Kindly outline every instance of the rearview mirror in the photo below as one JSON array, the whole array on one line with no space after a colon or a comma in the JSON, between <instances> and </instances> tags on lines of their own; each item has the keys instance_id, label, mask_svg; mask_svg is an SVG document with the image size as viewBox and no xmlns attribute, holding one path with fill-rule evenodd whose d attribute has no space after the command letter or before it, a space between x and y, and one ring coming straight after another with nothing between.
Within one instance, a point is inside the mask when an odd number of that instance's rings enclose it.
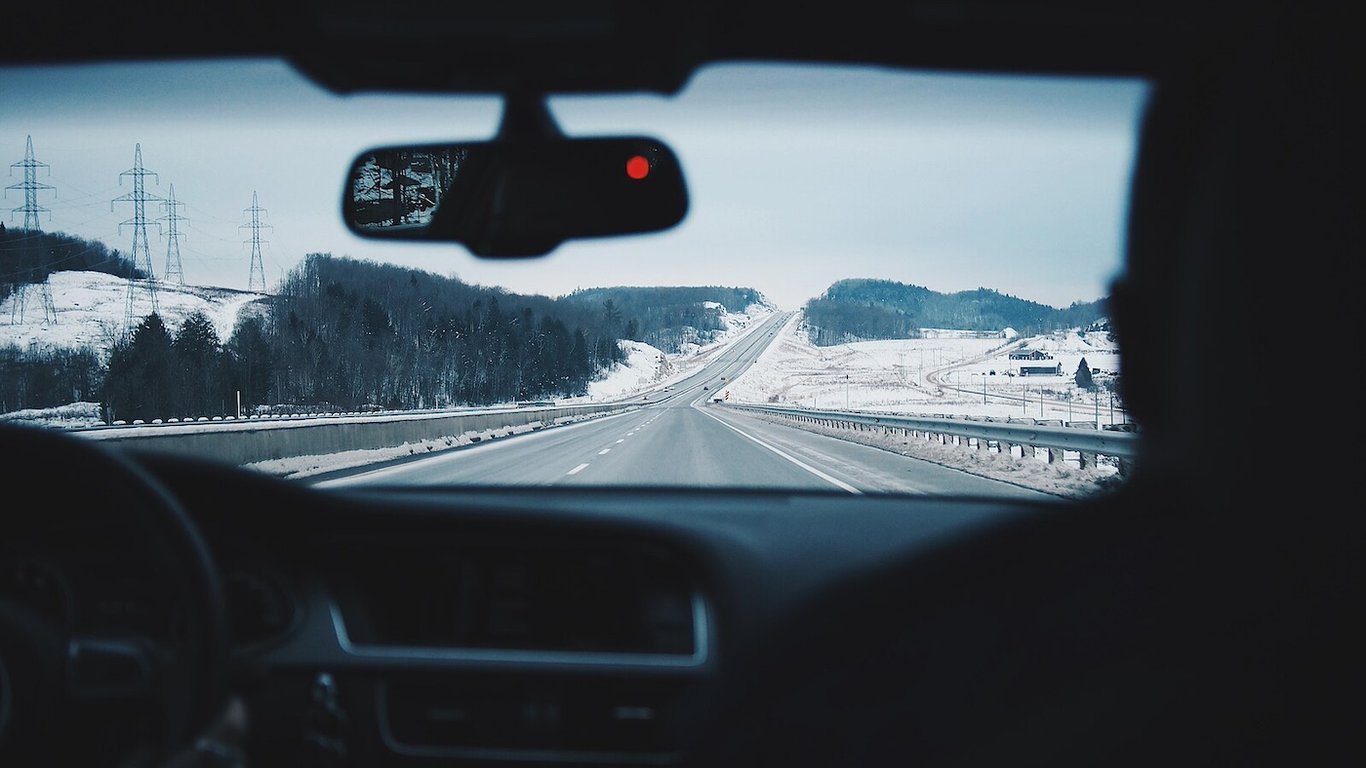
<instances>
[{"instance_id":1,"label":"rearview mirror","mask_svg":"<svg viewBox=\"0 0 1366 768\"><path fill-rule=\"evenodd\" d=\"M363 152L352 165L343 199L343 216L350 230L365 238L458 242L479 256L534 256L550 252L566 240L654 232L675 226L687 212L688 198L678 161L667 145L647 137L614 137L606 138L544 138L382 148Z\"/></svg>"}]
</instances>

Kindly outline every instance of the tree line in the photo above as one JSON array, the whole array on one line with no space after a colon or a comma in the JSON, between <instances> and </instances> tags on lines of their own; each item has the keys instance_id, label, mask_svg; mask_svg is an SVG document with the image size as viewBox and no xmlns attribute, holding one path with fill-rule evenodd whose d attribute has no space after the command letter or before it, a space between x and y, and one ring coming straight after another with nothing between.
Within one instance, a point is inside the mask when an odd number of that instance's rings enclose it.
<instances>
[{"instance_id":1,"label":"tree line","mask_svg":"<svg viewBox=\"0 0 1366 768\"><path fill-rule=\"evenodd\" d=\"M113 345L105 360L90 350L0 348L0 412L98 400L110 419L142 420L236 414L239 403L244 413L284 407L297 410L425 409L559 398L583 394L600 371L625 358L619 339L704 341L722 328L720 299L743 307L760 296L749 289L608 289L556 298L514 293L412 269L314 253L286 275L274 294L244 310L228 338L220 339L211 320L198 312L176 324L157 314L148 315Z\"/></svg>"},{"instance_id":2,"label":"tree line","mask_svg":"<svg viewBox=\"0 0 1366 768\"><path fill-rule=\"evenodd\" d=\"M605 307L608 330L624 338L649 344L666 353L679 353L689 344L706 345L728 328L723 319L723 311L741 312L753 304L766 304L766 299L753 288L712 286L665 286L661 287L608 287L577 290L566 297L568 301L591 307Z\"/></svg>"},{"instance_id":3,"label":"tree line","mask_svg":"<svg viewBox=\"0 0 1366 768\"><path fill-rule=\"evenodd\" d=\"M285 279L270 303L273 392L253 392L253 399L262 402L334 402L348 407L429 408L553 398L582 394L598 371L625 358L601 308L464 283L457 279L389 265L312 253Z\"/></svg>"},{"instance_id":4,"label":"tree line","mask_svg":"<svg viewBox=\"0 0 1366 768\"><path fill-rule=\"evenodd\" d=\"M823 346L867 340L917 338L922 328L946 328L975 331L996 331L1011 327L1022 335L1039 335L1062 329L1088 326L1106 316L1105 301L1078 302L1061 309L984 288L945 294L924 287L885 280L851 279L836 282L819 296L808 301L804 308L808 334L812 343Z\"/></svg>"},{"instance_id":5,"label":"tree line","mask_svg":"<svg viewBox=\"0 0 1366 768\"><path fill-rule=\"evenodd\" d=\"M45 281L52 272L68 270L73 271L97 271L123 278L132 277L142 279L148 276L135 268L131 260L116 249L111 249L102 243L59 233L50 233L19 228L7 228L0 222L0 302L22 284L39 284Z\"/></svg>"}]
</instances>

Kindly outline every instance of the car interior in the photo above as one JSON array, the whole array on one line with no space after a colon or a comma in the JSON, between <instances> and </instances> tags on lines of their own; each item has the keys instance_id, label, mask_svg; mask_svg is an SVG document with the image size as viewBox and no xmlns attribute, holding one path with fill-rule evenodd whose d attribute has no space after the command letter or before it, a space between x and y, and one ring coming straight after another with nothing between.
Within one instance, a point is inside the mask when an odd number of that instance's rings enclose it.
<instances>
[{"instance_id":1,"label":"car interior","mask_svg":"<svg viewBox=\"0 0 1366 768\"><path fill-rule=\"evenodd\" d=\"M1362 525L1351 472L1354 375L1336 370L1354 326L1363 222L1360 41L1341 2L1210 3L945 0L805 6L770 2L410 3L397 8L348 0L290 0L191 7L148 1L85 7L30 3L7 8L0 69L110 61L279 57L327 92L498 96L506 110L486 143L444 144L442 126L421 125L403 151L474 158L449 198L471 200L416 227L371 228L354 199L334 209L362 237L445 242L484 258L531 262L570 240L661 232L685 225L701 194L667 144L626 125L595 142L566 139L545 105L551 95L676 94L701 67L720 62L794 62L922 71L1141 79L1149 83L1124 226L1123 265L1109 296L1127 406L1138 426L1138 454L1122 486L1086 498L1046 500L714 487L472 486L319 487L179 451L114 449L74 433L1 423L0 766L621 766L1162 765L1359 765L1363 755ZM105 625L57 624L51 605L70 598L17 570L35 558L56 565L80 603L101 604ZM624 148L650 160L649 196L585 171L597 156ZM245 704L248 725L229 739L213 728L230 699ZM379 156L405 142L402 127L374 140Z\"/></svg>"}]
</instances>

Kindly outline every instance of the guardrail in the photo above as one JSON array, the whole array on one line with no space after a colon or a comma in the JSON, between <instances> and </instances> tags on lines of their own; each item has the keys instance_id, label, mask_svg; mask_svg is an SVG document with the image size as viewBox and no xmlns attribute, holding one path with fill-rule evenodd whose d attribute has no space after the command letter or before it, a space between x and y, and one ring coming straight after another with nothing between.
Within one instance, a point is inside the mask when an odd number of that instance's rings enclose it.
<instances>
[{"instance_id":1,"label":"guardrail","mask_svg":"<svg viewBox=\"0 0 1366 768\"><path fill-rule=\"evenodd\" d=\"M1078 422L1008 419L1003 421L972 417L944 416L913 416L857 411L836 411L758 404L722 402L717 404L732 409L761 413L794 421L827 426L835 428L898 431L908 435L981 449L996 449L1006 453L1018 445L1022 449L1043 450L1049 463L1061 460L1065 452L1075 453L1082 468L1099 463L1099 456L1109 456L1116 460L1121 475L1128 475L1137 452L1139 436L1133 430L1099 429L1094 421Z\"/></svg>"},{"instance_id":2,"label":"guardrail","mask_svg":"<svg viewBox=\"0 0 1366 768\"><path fill-rule=\"evenodd\" d=\"M205 423L185 422L144 427L104 427L78 432L85 437L139 450L169 451L192 456L200 456L240 465L286 458L395 447L430 440L537 424L550 426L567 421L599 416L639 407L640 401L619 401L611 403L547 407L526 407L450 413L415 412L330 418L236 420Z\"/></svg>"}]
</instances>

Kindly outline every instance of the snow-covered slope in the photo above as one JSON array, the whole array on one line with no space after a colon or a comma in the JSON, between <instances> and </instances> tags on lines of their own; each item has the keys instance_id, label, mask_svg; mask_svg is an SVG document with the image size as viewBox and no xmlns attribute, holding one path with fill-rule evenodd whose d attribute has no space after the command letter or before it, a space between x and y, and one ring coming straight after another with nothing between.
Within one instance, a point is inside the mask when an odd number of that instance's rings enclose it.
<instances>
[{"instance_id":1,"label":"snow-covered slope","mask_svg":"<svg viewBox=\"0 0 1366 768\"><path fill-rule=\"evenodd\" d=\"M62 271L51 274L45 285L30 285L6 298L0 305L0 345L11 345L23 348L92 348L103 358L117 339L128 329L127 315L130 292L133 305L134 326L152 311L151 294L145 282L134 282L99 272ZM211 320L221 341L228 339L240 314L247 308L267 298L264 294L210 287L181 286L158 282L155 294L157 311L173 333L192 312L200 311Z\"/></svg>"}]
</instances>

